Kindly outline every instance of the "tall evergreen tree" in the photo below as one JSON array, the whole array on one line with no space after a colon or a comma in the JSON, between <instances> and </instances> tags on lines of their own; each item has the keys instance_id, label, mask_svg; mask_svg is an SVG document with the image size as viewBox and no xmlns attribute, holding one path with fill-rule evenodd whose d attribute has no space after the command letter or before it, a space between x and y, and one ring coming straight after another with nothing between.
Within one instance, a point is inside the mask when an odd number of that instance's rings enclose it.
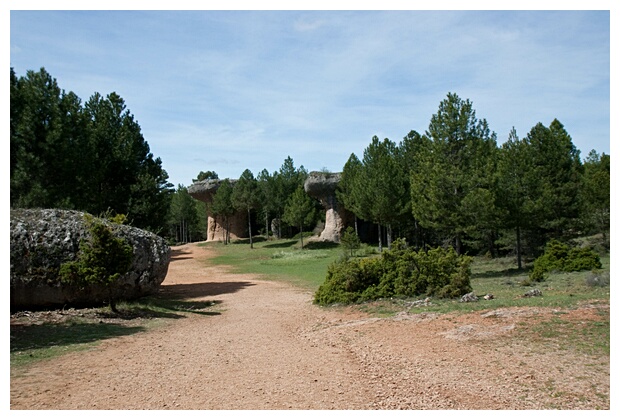
<instances>
[{"instance_id":1,"label":"tall evergreen tree","mask_svg":"<svg viewBox=\"0 0 620 420\"><path fill-rule=\"evenodd\" d=\"M74 152L74 139L66 137L70 132L70 128L66 126L67 118L63 114L62 102L65 95L58 85L56 80L42 67L39 72L28 71L25 77L17 79L12 72L11 107L11 205L22 207L53 207L72 208L73 204L70 197L75 178L74 165L70 158Z\"/></svg>"},{"instance_id":2,"label":"tall evergreen tree","mask_svg":"<svg viewBox=\"0 0 620 420\"><path fill-rule=\"evenodd\" d=\"M263 169L257 177L260 193L261 207L260 211L265 224L265 234L268 239L269 237L270 228L269 223L272 215L278 214L278 208L277 173L276 171L272 176L267 169Z\"/></svg>"},{"instance_id":3,"label":"tall evergreen tree","mask_svg":"<svg viewBox=\"0 0 620 420\"><path fill-rule=\"evenodd\" d=\"M248 168L242 174L234 186L231 199L234 207L239 211L243 211L247 212L248 226L248 230L250 246L253 250L253 244L251 218L251 212L259 206L259 201L258 186L253 174Z\"/></svg>"},{"instance_id":4,"label":"tall evergreen tree","mask_svg":"<svg viewBox=\"0 0 620 420\"><path fill-rule=\"evenodd\" d=\"M405 188L407 192L405 200L405 209L402 217L400 223L405 226L405 231L412 233L416 248L420 248L428 235L418 222L416 218L412 217L411 188L411 179L412 175L417 169L419 165L419 155L424 148L427 138L421 135L416 130L411 130L398 145L398 162L402 169Z\"/></svg>"},{"instance_id":5,"label":"tall evergreen tree","mask_svg":"<svg viewBox=\"0 0 620 420\"><path fill-rule=\"evenodd\" d=\"M355 233L359 235L358 228L358 218L365 219L368 215L362 203L363 198L356 196L362 189L360 176L363 165L357 156L352 153L343 168L340 181L337 186L336 191L336 195L338 200L344 207L355 215Z\"/></svg>"},{"instance_id":6,"label":"tall evergreen tree","mask_svg":"<svg viewBox=\"0 0 620 420\"><path fill-rule=\"evenodd\" d=\"M522 235L523 231L531 228L531 216L529 212L531 204L532 189L537 187L532 176L533 163L528 153L527 144L519 138L516 131L513 127L506 142L500 148L497 170L498 176L498 197L504 217L503 226L514 231L516 242L514 246L516 253L518 268L522 270Z\"/></svg>"},{"instance_id":7,"label":"tall evergreen tree","mask_svg":"<svg viewBox=\"0 0 620 420\"><path fill-rule=\"evenodd\" d=\"M446 99L440 103L438 112L432 116L426 135L428 139L421 142L418 164L411 177L411 188L412 210L414 216L422 226L442 232L446 237L452 239L457 253L463 254L463 240L468 230L476 225L476 212L488 214L492 210L481 208L473 212L470 205L476 202L475 196L488 195L479 190L490 190L493 152L496 147L496 133L491 133L486 120L477 120L471 101L459 98L456 94L449 93ZM480 206L493 202L493 200L486 200Z\"/></svg>"},{"instance_id":8,"label":"tall evergreen tree","mask_svg":"<svg viewBox=\"0 0 620 420\"><path fill-rule=\"evenodd\" d=\"M606 238L606 233L610 227L610 156L604 153L600 155L593 149L589 154L584 164L584 181L582 193L583 212L586 225L592 227L594 231L602 233L604 238Z\"/></svg>"},{"instance_id":9,"label":"tall evergreen tree","mask_svg":"<svg viewBox=\"0 0 620 420\"><path fill-rule=\"evenodd\" d=\"M158 232L165 226L172 185L167 182L168 174L163 170L161 159L153 157L136 121L126 108L123 100L115 92L104 98L96 92L83 107L79 98L73 92L65 93L46 69L42 68L38 72L28 71L25 77L18 78L11 68L11 162L10 167L11 207L56 207L82 210L94 214L109 212L126 214L133 225Z\"/></svg>"},{"instance_id":10,"label":"tall evergreen tree","mask_svg":"<svg viewBox=\"0 0 620 420\"><path fill-rule=\"evenodd\" d=\"M296 168L293 160L289 155L283 163L279 172L274 173L274 184L276 209L276 213L279 221L278 225L279 227L278 238L282 238L281 230L282 218L288 198L294 193L299 186L303 186L308 174L303 166Z\"/></svg>"},{"instance_id":11,"label":"tall evergreen tree","mask_svg":"<svg viewBox=\"0 0 620 420\"><path fill-rule=\"evenodd\" d=\"M391 248L392 226L405 211L407 202L404 173L397 159L397 147L395 143L386 138L382 142L375 135L370 144L364 151L359 187L364 189L365 194L359 190L357 196L363 196L362 203L368 210L371 220L378 225L379 233L379 250L382 251L382 236L381 231L382 227L387 227L387 236L388 248Z\"/></svg>"},{"instance_id":12,"label":"tall evergreen tree","mask_svg":"<svg viewBox=\"0 0 620 420\"><path fill-rule=\"evenodd\" d=\"M575 234L578 224L581 205L579 192L581 188L583 170L578 151L573 144L571 138L559 121L555 119L548 128L541 123L536 124L530 131L525 139L528 157L532 163L531 179L536 182L537 188L532 188L531 195L530 219L536 228L536 232L531 232L536 245L541 249L550 238L561 239Z\"/></svg>"},{"instance_id":13,"label":"tall evergreen tree","mask_svg":"<svg viewBox=\"0 0 620 420\"><path fill-rule=\"evenodd\" d=\"M313 222L315 217L315 206L313 200L307 195L302 187L298 187L288 200L284 211L283 220L290 225L298 227L300 231L301 241L301 247L303 250L303 228L307 226Z\"/></svg>"},{"instance_id":14,"label":"tall evergreen tree","mask_svg":"<svg viewBox=\"0 0 620 420\"><path fill-rule=\"evenodd\" d=\"M198 240L202 238L202 234L205 230L201 223L201 219L199 210L196 205L197 201L189 194L187 189L184 185L179 185L171 197L169 220L170 233L174 236L177 242L182 242L186 243Z\"/></svg>"}]
</instances>

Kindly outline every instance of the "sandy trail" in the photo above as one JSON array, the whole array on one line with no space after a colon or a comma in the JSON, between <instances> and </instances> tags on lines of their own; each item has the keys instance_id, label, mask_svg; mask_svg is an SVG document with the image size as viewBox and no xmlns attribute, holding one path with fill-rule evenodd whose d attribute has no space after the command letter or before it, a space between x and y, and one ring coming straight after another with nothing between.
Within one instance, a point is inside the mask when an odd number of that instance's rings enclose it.
<instances>
[{"instance_id":1,"label":"sandy trail","mask_svg":"<svg viewBox=\"0 0 620 420\"><path fill-rule=\"evenodd\" d=\"M320 308L311 304L312 294L282 283L261 280L251 275L230 274L225 267L208 265L210 250L192 244L176 248L161 292L189 300L218 302L208 314L186 313L184 317L152 330L106 340L93 350L69 354L11 374L11 409L194 409L209 410L232 409L356 409L533 409L550 408L573 409L609 409L609 358L594 360L583 354L555 351L534 355L527 345L510 339L519 323L540 319L551 310L533 309L507 309L495 314L437 315L406 315L385 319L374 318L349 310ZM572 316L591 316L587 308L571 312Z\"/></svg>"}]
</instances>

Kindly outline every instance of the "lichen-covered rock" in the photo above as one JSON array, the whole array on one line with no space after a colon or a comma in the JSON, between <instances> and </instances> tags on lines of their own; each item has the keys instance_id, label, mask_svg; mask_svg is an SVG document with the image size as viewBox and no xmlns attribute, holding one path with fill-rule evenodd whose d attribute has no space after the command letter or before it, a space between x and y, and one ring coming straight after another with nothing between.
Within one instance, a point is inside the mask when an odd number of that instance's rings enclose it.
<instances>
[{"instance_id":1,"label":"lichen-covered rock","mask_svg":"<svg viewBox=\"0 0 620 420\"><path fill-rule=\"evenodd\" d=\"M538 289L533 289L523 294L523 297L531 297L542 296L542 292Z\"/></svg>"},{"instance_id":2,"label":"lichen-covered rock","mask_svg":"<svg viewBox=\"0 0 620 420\"><path fill-rule=\"evenodd\" d=\"M476 302L480 299L473 293L475 292L471 292L464 295L460 298L460 302Z\"/></svg>"},{"instance_id":3,"label":"lichen-covered rock","mask_svg":"<svg viewBox=\"0 0 620 420\"><path fill-rule=\"evenodd\" d=\"M108 290L98 285L83 287L61 284L58 273L61 264L75 259L79 250L80 241L90 235L83 212L51 209L12 209L10 213L10 288L12 309L44 307L63 305L83 305L99 303L108 299ZM156 292L167 274L171 251L163 238L149 232L129 226L114 224L104 220L112 227L115 234L124 239L133 247L133 262L128 272L121 277L114 291L116 299L129 300Z\"/></svg>"}]
</instances>

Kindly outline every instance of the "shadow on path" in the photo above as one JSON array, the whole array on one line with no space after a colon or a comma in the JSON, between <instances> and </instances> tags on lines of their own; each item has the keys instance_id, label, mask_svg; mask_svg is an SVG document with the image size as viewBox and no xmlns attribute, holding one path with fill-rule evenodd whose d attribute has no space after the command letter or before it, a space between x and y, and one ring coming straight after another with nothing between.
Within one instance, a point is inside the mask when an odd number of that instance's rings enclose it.
<instances>
[{"instance_id":1,"label":"shadow on path","mask_svg":"<svg viewBox=\"0 0 620 420\"><path fill-rule=\"evenodd\" d=\"M181 260L192 259L193 257L191 256L192 252L181 249L172 249L171 254L170 261L176 261Z\"/></svg>"},{"instance_id":2,"label":"shadow on path","mask_svg":"<svg viewBox=\"0 0 620 420\"><path fill-rule=\"evenodd\" d=\"M168 298L171 297L184 299L187 298L197 298L234 293L256 284L255 283L244 281L240 281L236 282L218 282L214 283L210 282L190 284L183 284L161 285L159 291L159 296Z\"/></svg>"},{"instance_id":3,"label":"shadow on path","mask_svg":"<svg viewBox=\"0 0 620 420\"><path fill-rule=\"evenodd\" d=\"M64 346L73 344L90 343L109 338L133 334L146 330L141 326L129 326L106 323L79 323L69 322L64 324L50 323L46 323L39 325L11 326L11 342L10 340L11 353L21 351L50 348L54 346Z\"/></svg>"}]
</instances>

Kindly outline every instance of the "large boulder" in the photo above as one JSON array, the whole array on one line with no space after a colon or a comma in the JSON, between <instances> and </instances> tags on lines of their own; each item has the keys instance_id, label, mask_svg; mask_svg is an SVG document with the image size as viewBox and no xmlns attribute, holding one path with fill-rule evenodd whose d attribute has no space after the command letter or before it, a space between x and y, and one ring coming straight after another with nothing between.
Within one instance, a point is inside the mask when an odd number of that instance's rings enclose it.
<instances>
[{"instance_id":1,"label":"large boulder","mask_svg":"<svg viewBox=\"0 0 620 420\"><path fill-rule=\"evenodd\" d=\"M305 192L312 197L320 201L326 212L325 221L325 226L318 239L326 242L340 242L342 232L346 226L350 223L351 213L344 208L338 201L336 195L336 189L341 177L341 173L311 172L305 182L304 187Z\"/></svg>"},{"instance_id":2,"label":"large boulder","mask_svg":"<svg viewBox=\"0 0 620 420\"><path fill-rule=\"evenodd\" d=\"M100 303L107 300L109 295L107 289L98 285L80 287L61 284L58 274L61 264L75 259L79 250L80 241L90 235L86 221L86 213L51 209L12 209L10 213L10 289L12 309L46 307L65 305L77 306ZM116 235L127 241L133 248L133 262L128 272L122 276L114 290L116 299L129 300L157 292L167 273L171 251L163 238L149 232L129 226L116 224L103 220L111 227Z\"/></svg>"}]
</instances>

